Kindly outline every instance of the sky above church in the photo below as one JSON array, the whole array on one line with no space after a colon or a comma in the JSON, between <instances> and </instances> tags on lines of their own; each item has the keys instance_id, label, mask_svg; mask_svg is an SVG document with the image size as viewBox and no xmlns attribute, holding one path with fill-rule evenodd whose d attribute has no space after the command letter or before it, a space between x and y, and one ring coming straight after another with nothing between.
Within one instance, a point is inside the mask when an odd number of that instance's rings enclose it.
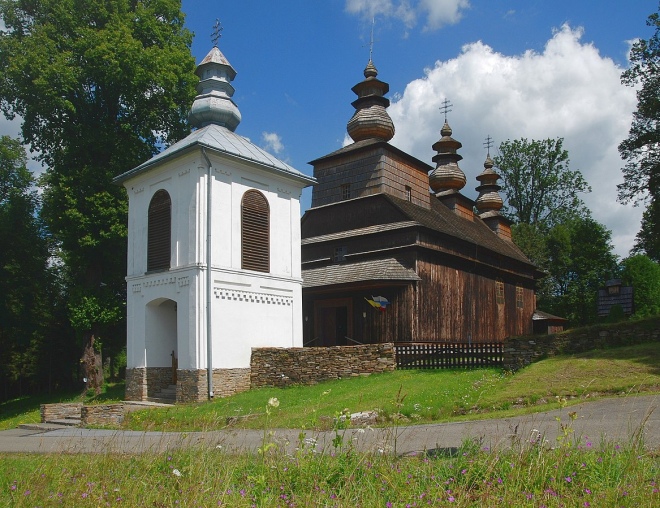
<instances>
[{"instance_id":1,"label":"sky above church","mask_svg":"<svg viewBox=\"0 0 660 508\"><path fill-rule=\"evenodd\" d=\"M373 59L380 79L390 84L390 114L397 130L391 144L430 164L443 122L440 104L447 98L453 106L447 116L455 139L463 143L461 167L468 178L463 193L476 199L476 176L483 170L485 137L494 138L493 156L501 142L510 139L541 139L562 137L570 156L570 169L580 169L593 191L582 196L594 217L611 231L616 253L625 258L634 242L643 209L616 202L616 185L622 181L617 145L626 138L636 104L635 89L621 85L620 74L628 66L627 55L634 38L648 38L653 34L645 19L659 7L653 0L358 0L241 0L233 3L214 0L182 0L187 26L195 35L192 50L198 62L211 50L213 26L218 17L223 28L218 46L237 71L234 99L242 114L242 122L235 131L306 174L313 174L308 162L336 150L346 143L346 124L353 113L351 87L363 79L363 71L369 59L371 30L373 25ZM1 119L0 134L18 135L19 124ZM303 210L311 204L311 190L305 190L302 200Z\"/></svg>"},{"instance_id":2,"label":"sky above church","mask_svg":"<svg viewBox=\"0 0 660 508\"><path fill-rule=\"evenodd\" d=\"M362 73L369 59L372 18L374 23L373 59L380 79L389 83L390 113L397 132L391 144L432 165L432 144L439 139L443 118L439 108L446 97L454 105L448 116L454 138L463 143L461 167L468 178L464 193L476 199L476 176L482 171L486 152L483 143L488 134L494 139L493 156L502 140L523 138L538 139L562 137L570 156L570 169L580 169L593 190L582 196L596 219L611 230L616 253L626 257L639 227L642 208L616 203L616 185L622 181L617 145L627 136L636 102L634 89L621 85L620 74L628 65L627 57L632 40L653 35L645 21L659 4L649 0L552 0L310 0L218 2L214 0L183 0L187 26L195 33L193 52L198 61L210 50L214 19L219 18L223 29L219 47L237 71L235 100L244 118L236 131L308 175L313 169L306 163L341 147L346 141L346 124L353 113L351 87L364 78ZM310 205L311 190L304 191L302 203L304 209Z\"/></svg>"}]
</instances>

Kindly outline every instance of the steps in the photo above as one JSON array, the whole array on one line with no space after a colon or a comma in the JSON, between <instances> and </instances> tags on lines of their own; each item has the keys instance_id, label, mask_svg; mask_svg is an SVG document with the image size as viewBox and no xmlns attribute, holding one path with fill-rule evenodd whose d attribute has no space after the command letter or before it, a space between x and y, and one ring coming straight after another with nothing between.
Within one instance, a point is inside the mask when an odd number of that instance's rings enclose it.
<instances>
[{"instance_id":1,"label":"steps","mask_svg":"<svg viewBox=\"0 0 660 508\"><path fill-rule=\"evenodd\" d=\"M170 385L166 388L164 388L157 392L151 397L147 397L146 401L164 404L176 404L176 385Z\"/></svg>"}]
</instances>

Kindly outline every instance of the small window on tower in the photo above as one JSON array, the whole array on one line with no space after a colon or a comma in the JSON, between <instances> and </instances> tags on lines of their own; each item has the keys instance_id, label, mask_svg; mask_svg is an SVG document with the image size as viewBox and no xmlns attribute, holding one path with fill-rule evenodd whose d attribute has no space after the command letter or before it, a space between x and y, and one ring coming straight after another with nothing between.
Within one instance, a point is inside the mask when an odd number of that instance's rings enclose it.
<instances>
[{"instance_id":1,"label":"small window on tower","mask_svg":"<svg viewBox=\"0 0 660 508\"><path fill-rule=\"evenodd\" d=\"M343 200L346 200L351 198L351 185L349 184L342 184L341 187L341 195Z\"/></svg>"},{"instance_id":2,"label":"small window on tower","mask_svg":"<svg viewBox=\"0 0 660 508\"><path fill-rule=\"evenodd\" d=\"M524 308L523 288L517 285L516 290L516 307L520 309Z\"/></svg>"},{"instance_id":3,"label":"small window on tower","mask_svg":"<svg viewBox=\"0 0 660 508\"><path fill-rule=\"evenodd\" d=\"M412 201L412 188L409 186L405 186L405 197L407 201Z\"/></svg>"},{"instance_id":4,"label":"small window on tower","mask_svg":"<svg viewBox=\"0 0 660 508\"><path fill-rule=\"evenodd\" d=\"M343 262L347 253L347 249L345 245L340 247L336 247L334 250L333 255L333 262Z\"/></svg>"},{"instance_id":5,"label":"small window on tower","mask_svg":"<svg viewBox=\"0 0 660 508\"><path fill-rule=\"evenodd\" d=\"M496 300L497 304L504 304L505 302L505 296L504 285L503 281L500 280L496 280Z\"/></svg>"}]
</instances>

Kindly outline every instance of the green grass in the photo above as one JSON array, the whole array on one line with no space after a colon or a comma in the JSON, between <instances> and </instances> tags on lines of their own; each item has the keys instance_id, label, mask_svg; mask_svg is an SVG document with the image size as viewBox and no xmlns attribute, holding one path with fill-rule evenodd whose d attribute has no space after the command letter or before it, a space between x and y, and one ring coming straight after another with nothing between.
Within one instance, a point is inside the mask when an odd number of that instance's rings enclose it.
<instances>
[{"instance_id":1,"label":"green grass","mask_svg":"<svg viewBox=\"0 0 660 508\"><path fill-rule=\"evenodd\" d=\"M259 454L228 455L213 447L137 455L122 454L42 455L8 454L0 457L0 505L18 508L40 506L109 506L198 507L202 506L265 507L400 507L414 506L499 507L505 506L528 507L603 507L607 506L650 507L659 505L660 459L634 443L593 446L589 442L579 446L566 442L555 448L530 443L516 449L488 450L470 440L453 456L427 455L406 458L389 455L354 453L350 449L334 453L315 453L307 448L300 448L291 456L274 446Z\"/></svg>"},{"instance_id":2,"label":"green grass","mask_svg":"<svg viewBox=\"0 0 660 508\"><path fill-rule=\"evenodd\" d=\"M283 428L328 428L336 416L346 409L350 412L378 410L382 424L409 424L508 416L521 413L548 409L605 395L646 393L660 390L660 342L546 359L511 375L496 369L417 371L401 371L364 377L324 382L311 387L265 388L251 391L211 402L132 412L125 419L124 428L139 430L206 430L233 426L243 428L263 428L266 424L265 406L273 396L280 401L279 407L270 411L269 426Z\"/></svg>"}]
</instances>

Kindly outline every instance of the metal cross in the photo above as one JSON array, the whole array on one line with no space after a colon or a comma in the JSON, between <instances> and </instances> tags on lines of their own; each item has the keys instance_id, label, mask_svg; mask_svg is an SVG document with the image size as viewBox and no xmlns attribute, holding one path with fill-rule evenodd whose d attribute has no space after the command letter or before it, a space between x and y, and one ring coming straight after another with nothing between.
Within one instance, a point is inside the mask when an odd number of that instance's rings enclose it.
<instances>
[{"instance_id":1,"label":"metal cross","mask_svg":"<svg viewBox=\"0 0 660 508\"><path fill-rule=\"evenodd\" d=\"M453 103L452 105L449 100L445 98L443 102L442 101L442 105L439 109L444 113L444 118L446 124L447 121L447 113L452 111L451 107L453 107Z\"/></svg>"},{"instance_id":2,"label":"metal cross","mask_svg":"<svg viewBox=\"0 0 660 508\"><path fill-rule=\"evenodd\" d=\"M374 32L375 18L372 18L372 24L370 40L370 46L369 61L372 61L372 57L374 41Z\"/></svg>"},{"instance_id":3,"label":"metal cross","mask_svg":"<svg viewBox=\"0 0 660 508\"><path fill-rule=\"evenodd\" d=\"M493 139L488 135L485 142L483 144L487 149L488 156L490 156L490 147L494 146L493 145Z\"/></svg>"},{"instance_id":4,"label":"metal cross","mask_svg":"<svg viewBox=\"0 0 660 508\"><path fill-rule=\"evenodd\" d=\"M218 18L216 18L215 23L213 27L213 33L211 34L211 38L214 47L218 47L218 42L221 37L221 33L223 29L223 27L221 26Z\"/></svg>"}]
</instances>

